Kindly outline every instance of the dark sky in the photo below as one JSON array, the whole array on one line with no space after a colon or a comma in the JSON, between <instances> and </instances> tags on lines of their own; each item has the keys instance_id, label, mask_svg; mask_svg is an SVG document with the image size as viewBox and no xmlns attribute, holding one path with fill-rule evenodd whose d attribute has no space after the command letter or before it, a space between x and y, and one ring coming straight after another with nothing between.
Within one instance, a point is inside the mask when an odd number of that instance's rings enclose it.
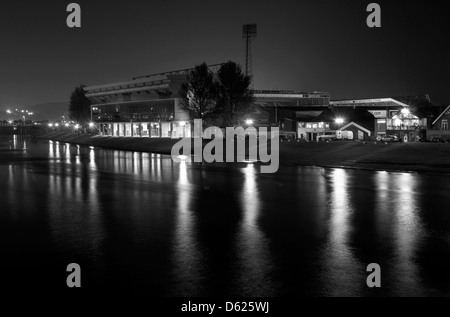
<instances>
[{"instance_id":1,"label":"dark sky","mask_svg":"<svg viewBox=\"0 0 450 317\"><path fill-rule=\"evenodd\" d=\"M333 99L372 97L385 97L428 93L435 103L450 103L450 51L446 48L450 40L449 3L422 1L420 5L410 1L378 1L382 10L382 29L369 29L366 24L366 6L372 1L303 0L288 1L284 0L257 1L249 0L217 0L78 1L82 10L82 28L70 30L66 25L66 7L71 1L2 1L0 9L0 108L68 100L71 91L79 84L93 85L127 80L140 75L188 68L205 61L210 65L231 60L244 64L244 42L241 35L242 24L258 23L258 36L253 45L254 89L281 89L307 91L329 91Z\"/></svg>"}]
</instances>

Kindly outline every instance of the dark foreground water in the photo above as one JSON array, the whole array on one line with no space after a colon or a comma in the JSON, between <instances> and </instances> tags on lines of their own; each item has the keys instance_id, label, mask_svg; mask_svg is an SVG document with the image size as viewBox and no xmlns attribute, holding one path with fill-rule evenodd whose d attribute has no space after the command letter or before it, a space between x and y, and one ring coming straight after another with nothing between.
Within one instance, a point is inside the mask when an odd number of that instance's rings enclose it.
<instances>
[{"instance_id":1,"label":"dark foreground water","mask_svg":"<svg viewBox=\"0 0 450 317\"><path fill-rule=\"evenodd\" d=\"M450 295L450 177L445 175L376 172L352 170L284 166L275 174L261 174L255 165L217 166L173 162L169 156L73 146L56 142L25 143L26 151L11 151L25 147L22 141L2 139L0 145L0 264L3 289L66 289L66 266L70 263L80 263L82 272L82 288L133 292L151 295L176 296L413 296ZM379 263L382 271L382 286L379 290L366 287L366 266L371 263Z\"/></svg>"}]
</instances>

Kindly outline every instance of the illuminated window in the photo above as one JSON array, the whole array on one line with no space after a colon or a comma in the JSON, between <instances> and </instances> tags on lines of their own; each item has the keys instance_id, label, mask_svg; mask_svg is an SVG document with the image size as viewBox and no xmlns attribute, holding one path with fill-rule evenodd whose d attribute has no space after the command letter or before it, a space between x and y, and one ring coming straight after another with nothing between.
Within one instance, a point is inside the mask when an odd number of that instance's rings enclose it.
<instances>
[{"instance_id":1,"label":"illuminated window","mask_svg":"<svg viewBox=\"0 0 450 317\"><path fill-rule=\"evenodd\" d=\"M324 127L324 123L323 122L319 122L321 123L318 123L318 127L321 129L325 128Z\"/></svg>"},{"instance_id":2,"label":"illuminated window","mask_svg":"<svg viewBox=\"0 0 450 317\"><path fill-rule=\"evenodd\" d=\"M318 124L317 123L313 123L312 125L313 129L317 129L318 128Z\"/></svg>"},{"instance_id":3,"label":"illuminated window","mask_svg":"<svg viewBox=\"0 0 450 317\"><path fill-rule=\"evenodd\" d=\"M448 120L442 120L441 125L441 130L448 130Z\"/></svg>"},{"instance_id":4,"label":"illuminated window","mask_svg":"<svg viewBox=\"0 0 450 317\"><path fill-rule=\"evenodd\" d=\"M312 124L311 123L307 123L306 126L306 128L311 129L312 128Z\"/></svg>"}]
</instances>

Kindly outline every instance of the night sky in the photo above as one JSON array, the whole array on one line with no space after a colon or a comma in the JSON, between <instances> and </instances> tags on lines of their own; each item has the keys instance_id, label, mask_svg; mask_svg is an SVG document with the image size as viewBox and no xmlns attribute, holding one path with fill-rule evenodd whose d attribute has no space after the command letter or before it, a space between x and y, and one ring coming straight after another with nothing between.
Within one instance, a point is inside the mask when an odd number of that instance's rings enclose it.
<instances>
[{"instance_id":1,"label":"night sky","mask_svg":"<svg viewBox=\"0 0 450 317\"><path fill-rule=\"evenodd\" d=\"M307 0L303 1L194 0L134 1L74 1L82 6L82 28L72 30L66 26L66 7L71 1L2 1L0 8L0 108L68 100L71 91L79 84L93 85L128 80L135 76L187 68L203 62L214 64L231 60L244 64L244 42L241 35L242 24L258 23L258 36L253 46L254 88L330 92L332 99L382 97L428 93L436 104L450 103L450 53L447 47L450 40L449 3L424 1L419 4L403 1L378 1L382 10L382 29L369 29L366 24L368 1Z\"/></svg>"}]
</instances>

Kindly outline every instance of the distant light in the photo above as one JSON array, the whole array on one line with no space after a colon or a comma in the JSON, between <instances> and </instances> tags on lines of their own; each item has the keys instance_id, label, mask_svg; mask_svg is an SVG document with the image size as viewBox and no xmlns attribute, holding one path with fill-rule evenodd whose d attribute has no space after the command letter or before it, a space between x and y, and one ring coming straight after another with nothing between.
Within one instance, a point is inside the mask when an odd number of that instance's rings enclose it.
<instances>
[{"instance_id":1,"label":"distant light","mask_svg":"<svg viewBox=\"0 0 450 317\"><path fill-rule=\"evenodd\" d=\"M254 121L253 123L253 120L249 119L244 122L248 125L253 125Z\"/></svg>"},{"instance_id":2,"label":"distant light","mask_svg":"<svg viewBox=\"0 0 450 317\"><path fill-rule=\"evenodd\" d=\"M401 111L401 113L405 115L409 115L410 113L409 109L405 108L404 107Z\"/></svg>"},{"instance_id":3,"label":"distant light","mask_svg":"<svg viewBox=\"0 0 450 317\"><path fill-rule=\"evenodd\" d=\"M75 126L75 129L77 129L79 128L79 124L75 124L74 128Z\"/></svg>"},{"instance_id":4,"label":"distant light","mask_svg":"<svg viewBox=\"0 0 450 317\"><path fill-rule=\"evenodd\" d=\"M186 122L182 121L180 121L179 124L182 128L183 127L186 125Z\"/></svg>"},{"instance_id":5,"label":"distant light","mask_svg":"<svg viewBox=\"0 0 450 317\"><path fill-rule=\"evenodd\" d=\"M94 123L90 122L89 125L89 127L93 127L94 125Z\"/></svg>"},{"instance_id":6,"label":"distant light","mask_svg":"<svg viewBox=\"0 0 450 317\"><path fill-rule=\"evenodd\" d=\"M343 124L344 123L344 119L342 118L336 118L335 122L338 124Z\"/></svg>"},{"instance_id":7,"label":"distant light","mask_svg":"<svg viewBox=\"0 0 450 317\"><path fill-rule=\"evenodd\" d=\"M31 112L30 111L29 115L33 115L35 113Z\"/></svg>"},{"instance_id":8,"label":"distant light","mask_svg":"<svg viewBox=\"0 0 450 317\"><path fill-rule=\"evenodd\" d=\"M10 120L10 121L7 122L10 124L12 124L14 122Z\"/></svg>"},{"instance_id":9,"label":"distant light","mask_svg":"<svg viewBox=\"0 0 450 317\"><path fill-rule=\"evenodd\" d=\"M66 123L65 126L68 127L69 127L69 123Z\"/></svg>"},{"instance_id":10,"label":"distant light","mask_svg":"<svg viewBox=\"0 0 450 317\"><path fill-rule=\"evenodd\" d=\"M53 127L53 124L51 123L48 124L49 127Z\"/></svg>"},{"instance_id":11,"label":"distant light","mask_svg":"<svg viewBox=\"0 0 450 317\"><path fill-rule=\"evenodd\" d=\"M60 125L57 123L54 125L57 127Z\"/></svg>"},{"instance_id":12,"label":"distant light","mask_svg":"<svg viewBox=\"0 0 450 317\"><path fill-rule=\"evenodd\" d=\"M11 114L11 110L7 110L5 111L9 114Z\"/></svg>"},{"instance_id":13,"label":"distant light","mask_svg":"<svg viewBox=\"0 0 450 317\"><path fill-rule=\"evenodd\" d=\"M24 113L24 110L21 110L22 113Z\"/></svg>"}]
</instances>

